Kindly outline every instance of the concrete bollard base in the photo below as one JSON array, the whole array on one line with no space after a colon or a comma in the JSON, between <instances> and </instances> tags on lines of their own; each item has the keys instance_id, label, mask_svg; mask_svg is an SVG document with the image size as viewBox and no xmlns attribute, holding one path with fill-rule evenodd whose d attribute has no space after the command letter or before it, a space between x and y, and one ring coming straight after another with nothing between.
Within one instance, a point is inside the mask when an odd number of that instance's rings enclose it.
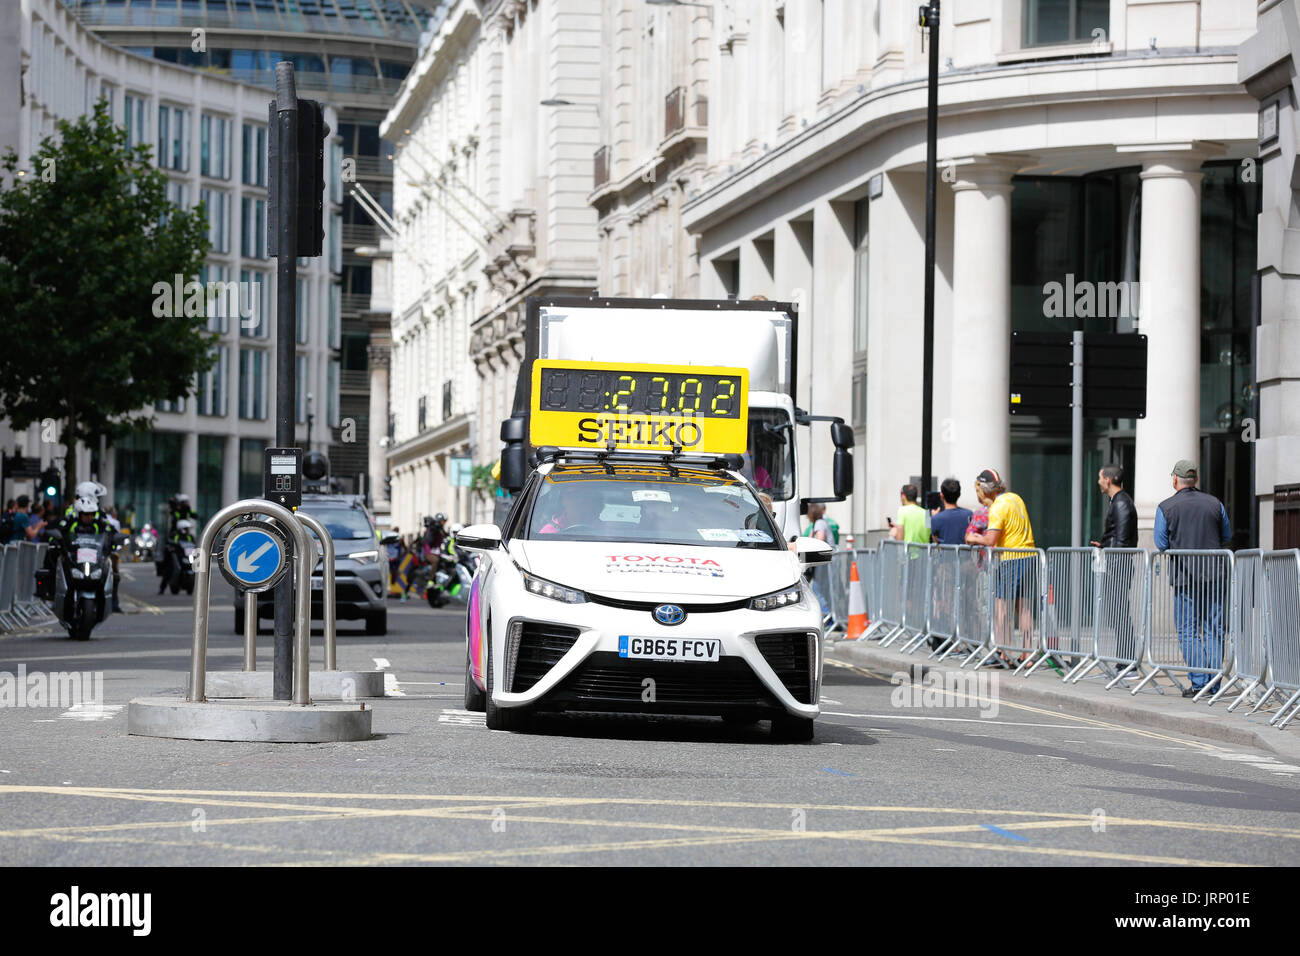
<instances>
[{"instance_id":1,"label":"concrete bollard base","mask_svg":"<svg viewBox=\"0 0 1300 956\"><path fill-rule=\"evenodd\" d=\"M331 703L302 706L270 700L255 700L191 702L179 697L155 697L134 699L128 705L128 734L142 736L199 740L308 743L367 740L371 737L372 710L364 703Z\"/></svg>"}]
</instances>

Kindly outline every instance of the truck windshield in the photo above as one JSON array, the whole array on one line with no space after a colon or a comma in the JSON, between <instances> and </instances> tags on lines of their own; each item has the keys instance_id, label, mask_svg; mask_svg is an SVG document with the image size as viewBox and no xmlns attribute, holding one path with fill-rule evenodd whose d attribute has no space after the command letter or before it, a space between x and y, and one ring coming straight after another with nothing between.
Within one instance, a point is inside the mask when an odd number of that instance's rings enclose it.
<instances>
[{"instance_id":1,"label":"truck windshield","mask_svg":"<svg viewBox=\"0 0 1300 956\"><path fill-rule=\"evenodd\" d=\"M780 408L756 408L751 406L749 410L749 438L743 471L759 491L767 493L775 500L788 500L794 496L794 472L791 422L787 414Z\"/></svg>"},{"instance_id":2,"label":"truck windshield","mask_svg":"<svg viewBox=\"0 0 1300 956\"><path fill-rule=\"evenodd\" d=\"M721 548L781 549L780 536L769 514L743 483L732 478L701 471L640 466L633 468L558 468L542 479L530 513L526 539L544 541L582 541L639 542Z\"/></svg>"}]
</instances>

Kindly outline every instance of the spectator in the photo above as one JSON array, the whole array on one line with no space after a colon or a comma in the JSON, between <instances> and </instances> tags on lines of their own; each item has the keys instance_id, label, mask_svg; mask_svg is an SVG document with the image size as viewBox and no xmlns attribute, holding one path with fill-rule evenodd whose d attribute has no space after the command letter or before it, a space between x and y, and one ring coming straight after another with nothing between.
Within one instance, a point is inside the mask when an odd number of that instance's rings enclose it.
<instances>
[{"instance_id":1,"label":"spectator","mask_svg":"<svg viewBox=\"0 0 1300 956\"><path fill-rule=\"evenodd\" d=\"M928 544L931 536L927 523L925 511L918 505L919 491L915 484L907 483L900 489L900 508L896 519L891 528L890 534L893 539L909 543Z\"/></svg>"},{"instance_id":2,"label":"spectator","mask_svg":"<svg viewBox=\"0 0 1300 956\"><path fill-rule=\"evenodd\" d=\"M826 565L819 565L806 570L805 577L818 600L824 621L831 618L831 609L828 598L828 577ZM811 537L833 545L829 523L825 520L825 505L815 502L808 505L807 514L811 523L805 534Z\"/></svg>"},{"instance_id":3,"label":"spectator","mask_svg":"<svg viewBox=\"0 0 1300 956\"><path fill-rule=\"evenodd\" d=\"M957 503L961 494L961 485L956 479L949 477L942 482L940 488L942 507L931 515L931 533L933 541L938 544L959 545L964 544L966 531L974 517L969 509L959 507Z\"/></svg>"},{"instance_id":4,"label":"spectator","mask_svg":"<svg viewBox=\"0 0 1300 956\"><path fill-rule=\"evenodd\" d=\"M994 586L996 599L995 633L999 643L1011 645L1016 610L1019 606L1020 636L1015 646L1024 648L1018 662L1003 658L1009 667L1023 662L1032 656L1032 642L1034 631L1034 603L1031 592L1036 582L1031 572L1036 558L1034 538L1026 507L1020 496L1008 490L996 469L984 469L977 477L976 485L990 501L987 530L983 533L969 532L965 538L968 544L1005 549L1025 549L1020 552L1004 550L996 566Z\"/></svg>"},{"instance_id":5,"label":"spectator","mask_svg":"<svg viewBox=\"0 0 1300 956\"><path fill-rule=\"evenodd\" d=\"M1209 682L1209 672L1221 669L1223 636L1222 617L1223 591L1228 572L1227 561L1209 556L1181 556L1170 566L1174 595L1174 620L1184 660L1188 667L1197 669L1189 673L1190 686L1182 691L1184 697L1196 696ZM1154 541L1158 550L1211 550L1221 548L1232 539L1231 527L1224 505L1214 496L1197 490L1198 472L1193 461L1183 459L1176 463L1172 472L1172 483L1175 493L1156 507ZM1214 692L1218 683L1217 678L1209 692Z\"/></svg>"},{"instance_id":6,"label":"spectator","mask_svg":"<svg viewBox=\"0 0 1300 956\"><path fill-rule=\"evenodd\" d=\"M1137 548L1137 514L1132 498L1124 489L1124 471L1118 464L1108 464L1099 471L1098 486L1109 498L1101 539L1089 542L1093 547L1108 548ZM1120 560L1108 569L1106 580L1107 596L1114 600L1116 609L1115 627L1117 656L1125 660L1136 661L1136 649L1129 596L1133 577L1133 566L1130 561Z\"/></svg>"},{"instance_id":7,"label":"spectator","mask_svg":"<svg viewBox=\"0 0 1300 956\"><path fill-rule=\"evenodd\" d=\"M30 498L26 495L20 495L16 501L16 507L12 516L12 531L8 541L23 541L31 539L35 533L29 533L29 529L33 523L30 506Z\"/></svg>"}]
</instances>

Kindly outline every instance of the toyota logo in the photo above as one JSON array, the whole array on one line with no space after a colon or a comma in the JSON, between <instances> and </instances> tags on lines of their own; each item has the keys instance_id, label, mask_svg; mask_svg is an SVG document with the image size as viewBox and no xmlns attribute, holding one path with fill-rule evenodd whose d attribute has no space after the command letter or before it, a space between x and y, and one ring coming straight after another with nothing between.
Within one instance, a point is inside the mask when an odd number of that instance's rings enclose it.
<instances>
[{"instance_id":1,"label":"toyota logo","mask_svg":"<svg viewBox=\"0 0 1300 956\"><path fill-rule=\"evenodd\" d=\"M676 605L668 604L664 604L656 607L653 611L654 618L661 624L670 626L682 623L685 619L686 615L683 609Z\"/></svg>"}]
</instances>

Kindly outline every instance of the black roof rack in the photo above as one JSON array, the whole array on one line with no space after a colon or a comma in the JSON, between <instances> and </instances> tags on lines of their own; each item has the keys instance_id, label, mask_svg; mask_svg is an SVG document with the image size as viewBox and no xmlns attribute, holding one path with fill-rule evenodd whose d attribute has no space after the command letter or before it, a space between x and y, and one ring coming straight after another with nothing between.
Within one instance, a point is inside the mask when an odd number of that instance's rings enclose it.
<instances>
[{"instance_id":1,"label":"black roof rack","mask_svg":"<svg viewBox=\"0 0 1300 956\"><path fill-rule=\"evenodd\" d=\"M656 464L671 470L684 467L715 469L740 470L743 466L743 456L736 454L702 455L687 455L648 451L563 449L551 446L537 448L537 460L539 464L548 462L567 463L591 462L604 465L608 468L616 464Z\"/></svg>"}]
</instances>

